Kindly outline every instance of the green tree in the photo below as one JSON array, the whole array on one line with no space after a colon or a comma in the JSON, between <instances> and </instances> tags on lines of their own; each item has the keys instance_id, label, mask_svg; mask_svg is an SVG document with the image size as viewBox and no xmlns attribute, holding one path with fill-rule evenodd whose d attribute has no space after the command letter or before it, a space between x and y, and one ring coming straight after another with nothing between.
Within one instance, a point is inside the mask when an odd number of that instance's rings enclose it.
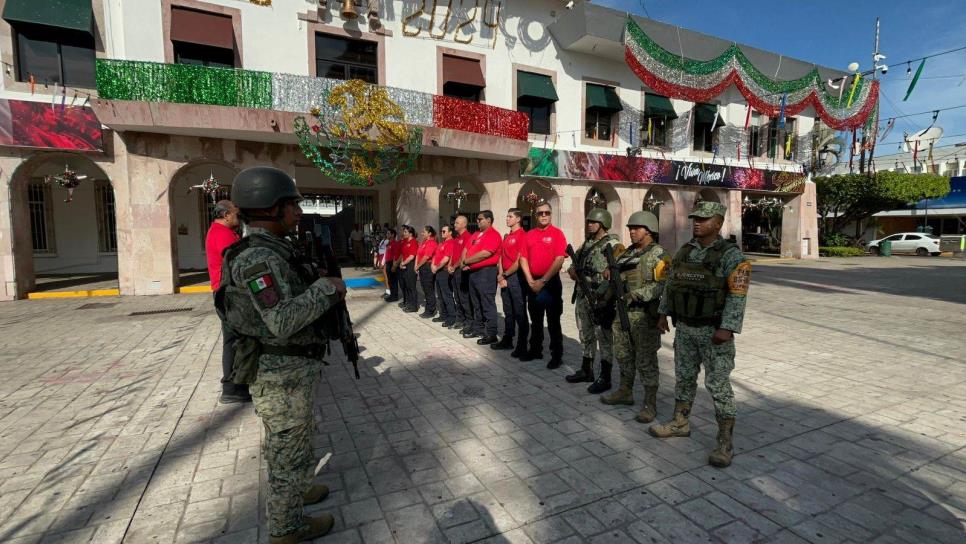
<instances>
[{"instance_id":1,"label":"green tree","mask_svg":"<svg viewBox=\"0 0 966 544\"><path fill-rule=\"evenodd\" d=\"M945 196L950 190L949 178L941 175L883 171L872 174L846 174L826 176L815 178L818 210L821 219L820 226L823 237L838 232L848 224L854 222L858 223L879 212L900 207L927 198L937 198Z\"/></svg>"}]
</instances>

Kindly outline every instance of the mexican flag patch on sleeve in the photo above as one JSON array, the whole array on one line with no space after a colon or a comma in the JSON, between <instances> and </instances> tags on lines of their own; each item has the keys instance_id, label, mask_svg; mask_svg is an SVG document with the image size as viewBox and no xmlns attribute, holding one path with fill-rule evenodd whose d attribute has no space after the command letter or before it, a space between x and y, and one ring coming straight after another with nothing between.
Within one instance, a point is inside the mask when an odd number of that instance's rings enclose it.
<instances>
[{"instance_id":1,"label":"mexican flag patch on sleeve","mask_svg":"<svg viewBox=\"0 0 966 544\"><path fill-rule=\"evenodd\" d=\"M262 291L274 285L273 279L271 274L266 274L262 276L254 279L249 282L249 288L253 294L257 294Z\"/></svg>"},{"instance_id":2,"label":"mexican flag patch on sleeve","mask_svg":"<svg viewBox=\"0 0 966 544\"><path fill-rule=\"evenodd\" d=\"M265 274L248 281L248 286L255 300L262 309L267 309L275 307L278 303L280 299L272 274Z\"/></svg>"}]
</instances>

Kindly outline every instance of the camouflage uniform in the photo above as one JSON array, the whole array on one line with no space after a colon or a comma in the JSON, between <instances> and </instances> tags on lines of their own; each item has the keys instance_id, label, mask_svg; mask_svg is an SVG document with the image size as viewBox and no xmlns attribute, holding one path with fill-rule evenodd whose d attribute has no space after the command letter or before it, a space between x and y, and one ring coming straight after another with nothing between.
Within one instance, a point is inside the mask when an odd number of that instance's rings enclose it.
<instances>
[{"instance_id":1,"label":"camouflage uniform","mask_svg":"<svg viewBox=\"0 0 966 544\"><path fill-rule=\"evenodd\" d=\"M601 361L611 361L613 353L613 341L609 322L602 326L593 322L592 315L594 311L592 304L582 293L579 287L575 286L575 310L580 342L582 346L583 357L591 360L595 358L599 345ZM602 274L607 267L607 259L605 251L611 251L618 254L624 249L616 235L608 234L598 240L586 240L576 254L576 258L570 267L575 268L579 265L595 294L602 298L607 295L608 285Z\"/></svg>"},{"instance_id":2,"label":"camouflage uniform","mask_svg":"<svg viewBox=\"0 0 966 544\"><path fill-rule=\"evenodd\" d=\"M267 503L270 528L273 537L289 534L303 529L303 495L310 487L314 462L311 438L314 428L314 384L321 365L321 347L326 341L311 325L340 300L335 286L324 278L313 279L304 271L296 270L291 262L297 251L291 243L260 228L249 228L250 246L225 264L223 276L232 279L225 293L225 312L230 325L244 337L257 340L262 346L257 365L257 377L250 387L256 413L262 420L265 432L263 451L268 467L269 490Z\"/></svg>"},{"instance_id":3,"label":"camouflage uniform","mask_svg":"<svg viewBox=\"0 0 966 544\"><path fill-rule=\"evenodd\" d=\"M623 330L618 319L613 324L614 354L620 366L621 385L632 389L635 379L635 372L640 374L641 380L645 388L657 388L659 384L659 373L657 353L661 345L661 335L657 327L657 304L663 291L665 282L665 271L670 259L663 248L656 243L644 248L633 247L621 255L616 264L621 271L621 279L625 282L628 301L628 316L630 323L630 331Z\"/></svg>"}]
</instances>

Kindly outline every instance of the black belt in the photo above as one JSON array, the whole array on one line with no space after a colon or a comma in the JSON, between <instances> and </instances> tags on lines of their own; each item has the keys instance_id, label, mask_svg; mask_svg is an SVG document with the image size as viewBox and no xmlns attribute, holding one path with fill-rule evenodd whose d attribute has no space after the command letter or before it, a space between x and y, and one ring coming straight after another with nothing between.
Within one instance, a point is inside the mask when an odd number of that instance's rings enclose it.
<instances>
[{"instance_id":1,"label":"black belt","mask_svg":"<svg viewBox=\"0 0 966 544\"><path fill-rule=\"evenodd\" d=\"M325 344L291 345L283 346L262 344L261 352L264 354L281 356L298 357L302 357L314 359L319 359L325 355L327 347Z\"/></svg>"}]
</instances>

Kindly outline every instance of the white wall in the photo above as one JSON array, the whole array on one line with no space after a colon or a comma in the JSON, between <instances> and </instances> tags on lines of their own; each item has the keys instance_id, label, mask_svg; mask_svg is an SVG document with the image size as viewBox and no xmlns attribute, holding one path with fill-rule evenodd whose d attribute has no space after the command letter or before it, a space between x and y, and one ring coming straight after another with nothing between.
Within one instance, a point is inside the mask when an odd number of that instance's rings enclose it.
<instances>
[{"instance_id":1,"label":"white wall","mask_svg":"<svg viewBox=\"0 0 966 544\"><path fill-rule=\"evenodd\" d=\"M98 235L94 185L88 181L84 181L74 190L72 202L66 204L67 191L55 185L49 188L53 214L52 226L54 231L56 254L36 254L33 259L36 273L55 273L59 274L78 273L117 272L117 257L115 253L98 253Z\"/></svg>"}]
</instances>

